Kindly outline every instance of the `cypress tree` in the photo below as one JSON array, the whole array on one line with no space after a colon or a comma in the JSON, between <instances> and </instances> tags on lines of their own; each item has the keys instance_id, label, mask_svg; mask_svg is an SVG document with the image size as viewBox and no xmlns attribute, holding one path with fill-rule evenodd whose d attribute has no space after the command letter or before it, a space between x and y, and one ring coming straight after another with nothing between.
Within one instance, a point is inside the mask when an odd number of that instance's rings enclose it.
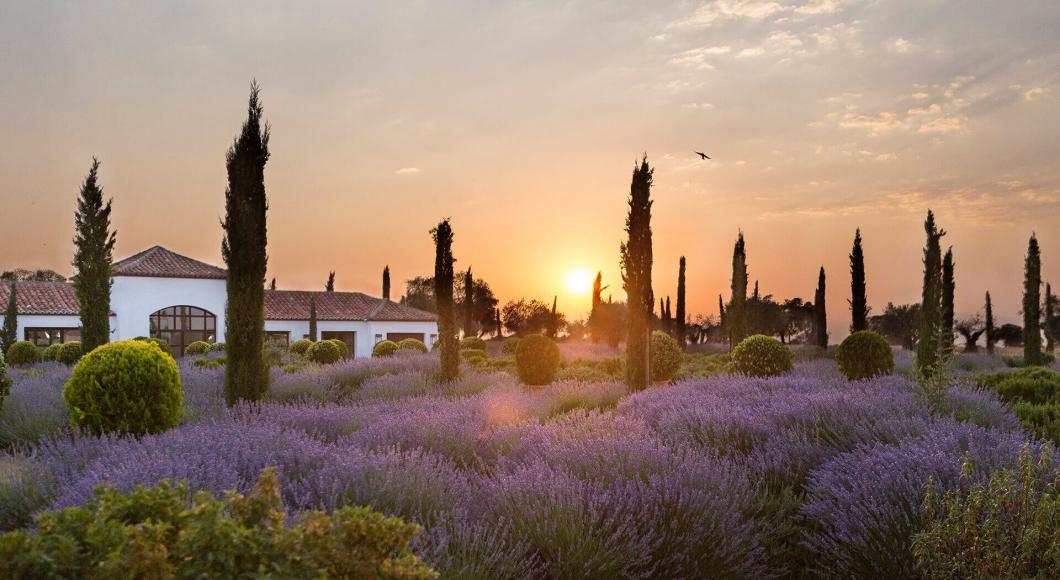
<instances>
[{"instance_id":1,"label":"cypress tree","mask_svg":"<svg viewBox=\"0 0 1060 580\"><path fill-rule=\"evenodd\" d=\"M110 230L111 199L104 203L102 189L98 182L99 160L94 158L89 173L80 190L75 217L75 252L73 264L76 271L75 292L79 302L79 312L81 323L81 340L83 349L86 353L109 341L110 331L109 327L112 253L116 240L116 233Z\"/></svg>"},{"instance_id":2,"label":"cypress tree","mask_svg":"<svg viewBox=\"0 0 1060 580\"><path fill-rule=\"evenodd\" d=\"M326 282L325 287L325 292L334 292L335 275L335 271L331 271Z\"/></svg>"},{"instance_id":3,"label":"cypress tree","mask_svg":"<svg viewBox=\"0 0 1060 580\"><path fill-rule=\"evenodd\" d=\"M746 307L747 295L748 273L746 258L744 237L741 230L734 247L732 266L731 297L727 315L728 328L730 341L730 349L734 348L747 336Z\"/></svg>"},{"instance_id":4,"label":"cypress tree","mask_svg":"<svg viewBox=\"0 0 1060 580\"><path fill-rule=\"evenodd\" d=\"M857 228L851 253L849 254L851 279L851 298L849 302L852 320L850 330L854 332L868 329L867 318L868 312L866 290L864 258L860 228Z\"/></svg>"},{"instance_id":5,"label":"cypress tree","mask_svg":"<svg viewBox=\"0 0 1060 580\"><path fill-rule=\"evenodd\" d=\"M653 171L648 164L645 156L639 166L635 167L632 178L628 203L629 207L625 230L628 237L620 246L622 274L628 309L626 382L632 391L646 388L650 381L649 354L649 333L654 299L651 285L652 253L651 209L652 205L651 194Z\"/></svg>"},{"instance_id":6,"label":"cypress tree","mask_svg":"<svg viewBox=\"0 0 1060 580\"><path fill-rule=\"evenodd\" d=\"M1046 287L1044 321L1044 327L1046 338L1046 352L1052 354L1054 350L1055 336L1054 336L1056 324L1054 311L1056 300L1056 296L1052 294L1050 284L1046 282Z\"/></svg>"},{"instance_id":7,"label":"cypress tree","mask_svg":"<svg viewBox=\"0 0 1060 580\"><path fill-rule=\"evenodd\" d=\"M459 375L459 355L455 320L453 291L454 273L454 259L452 251L453 232L448 218L443 220L431 231L436 247L435 272L434 277L436 302L438 311L439 347L441 360L440 379L443 383L455 380Z\"/></svg>"},{"instance_id":8,"label":"cypress tree","mask_svg":"<svg viewBox=\"0 0 1060 580\"><path fill-rule=\"evenodd\" d=\"M937 228L933 213L929 209L925 223L926 243L923 253L924 274L922 292L921 321L917 346L916 369L923 378L936 374L939 357L940 335L942 328L942 261L940 241L946 232Z\"/></svg>"},{"instance_id":9,"label":"cypress tree","mask_svg":"<svg viewBox=\"0 0 1060 580\"><path fill-rule=\"evenodd\" d=\"M951 351L954 343L954 297L955 293L954 262L952 251L952 247L948 248L943 261L942 272L942 285L943 289L942 302L942 331L940 335L941 342L940 347Z\"/></svg>"},{"instance_id":10,"label":"cypress tree","mask_svg":"<svg viewBox=\"0 0 1060 580\"><path fill-rule=\"evenodd\" d=\"M823 348L827 348L828 344L827 316L826 311L826 280L824 267L820 267L818 283L815 294L814 305L814 341L817 346Z\"/></svg>"},{"instance_id":11,"label":"cypress tree","mask_svg":"<svg viewBox=\"0 0 1060 580\"><path fill-rule=\"evenodd\" d=\"M273 277L270 282L269 289L272 290L276 290L277 288L277 282L275 277Z\"/></svg>"},{"instance_id":12,"label":"cypress tree","mask_svg":"<svg viewBox=\"0 0 1060 580\"><path fill-rule=\"evenodd\" d=\"M554 295L554 299L552 305L547 332L549 337L555 339L557 335L558 331L557 304L557 300L558 296Z\"/></svg>"},{"instance_id":13,"label":"cypress tree","mask_svg":"<svg viewBox=\"0 0 1060 580\"><path fill-rule=\"evenodd\" d=\"M1037 366L1042 364L1041 349L1040 314L1040 288L1041 284L1040 265L1040 250L1036 237L1033 233L1029 241L1028 250L1025 262L1025 280L1023 301L1024 321L1024 361L1027 366Z\"/></svg>"},{"instance_id":14,"label":"cypress tree","mask_svg":"<svg viewBox=\"0 0 1060 580\"><path fill-rule=\"evenodd\" d=\"M503 338L503 329L501 317L501 313L500 308L494 308L495 324L496 334L497 338Z\"/></svg>"},{"instance_id":15,"label":"cypress tree","mask_svg":"<svg viewBox=\"0 0 1060 580\"><path fill-rule=\"evenodd\" d=\"M309 311L309 340L316 342L318 340L317 315L315 303L315 299L311 299Z\"/></svg>"},{"instance_id":16,"label":"cypress tree","mask_svg":"<svg viewBox=\"0 0 1060 580\"><path fill-rule=\"evenodd\" d=\"M470 266L465 274L464 281L464 297L463 324L464 336L471 336L473 333L473 278Z\"/></svg>"},{"instance_id":17,"label":"cypress tree","mask_svg":"<svg viewBox=\"0 0 1060 580\"><path fill-rule=\"evenodd\" d=\"M664 331L666 330L666 312L663 298L660 296L659 301L658 328Z\"/></svg>"},{"instance_id":18,"label":"cypress tree","mask_svg":"<svg viewBox=\"0 0 1060 580\"><path fill-rule=\"evenodd\" d=\"M12 277L10 288L8 304L6 306L2 330L0 330L0 354L6 353L9 347L17 341L17 280Z\"/></svg>"},{"instance_id":19,"label":"cypress tree","mask_svg":"<svg viewBox=\"0 0 1060 580\"><path fill-rule=\"evenodd\" d=\"M719 326L724 327L727 321L726 311L722 295L720 293L718 297L719 315Z\"/></svg>"},{"instance_id":20,"label":"cypress tree","mask_svg":"<svg viewBox=\"0 0 1060 580\"><path fill-rule=\"evenodd\" d=\"M268 145L270 130L267 123L262 123L262 108L259 98L259 89L256 82L252 85L248 106L248 116L227 155L228 186L225 194L226 208L222 254L227 267L226 344L225 387L226 401L230 406L241 400L261 400L268 389L269 371L262 357L264 337L264 280L267 264L267 232L266 215L268 205L264 182L264 169L269 157Z\"/></svg>"},{"instance_id":21,"label":"cypress tree","mask_svg":"<svg viewBox=\"0 0 1060 580\"><path fill-rule=\"evenodd\" d=\"M676 304L676 337L682 349L686 349L687 339L686 308L685 298L686 288L686 260L683 255L679 261L679 269Z\"/></svg>"},{"instance_id":22,"label":"cypress tree","mask_svg":"<svg viewBox=\"0 0 1060 580\"><path fill-rule=\"evenodd\" d=\"M385 301L390 299L390 289L391 285L390 276L390 272L387 264L384 268L382 276L382 297Z\"/></svg>"},{"instance_id":23,"label":"cypress tree","mask_svg":"<svg viewBox=\"0 0 1060 580\"><path fill-rule=\"evenodd\" d=\"M987 352L993 354L994 350L995 332L992 305L990 294L988 290L985 294L985 331Z\"/></svg>"},{"instance_id":24,"label":"cypress tree","mask_svg":"<svg viewBox=\"0 0 1060 580\"><path fill-rule=\"evenodd\" d=\"M602 339L603 332L602 332L600 319L601 313L600 307L602 303L602 273L599 270L593 284L591 308L589 321L591 340L594 343L599 343Z\"/></svg>"},{"instance_id":25,"label":"cypress tree","mask_svg":"<svg viewBox=\"0 0 1060 580\"><path fill-rule=\"evenodd\" d=\"M664 321L664 331L667 333L672 335L674 332L673 316L672 315L670 298L668 295L665 302Z\"/></svg>"}]
</instances>

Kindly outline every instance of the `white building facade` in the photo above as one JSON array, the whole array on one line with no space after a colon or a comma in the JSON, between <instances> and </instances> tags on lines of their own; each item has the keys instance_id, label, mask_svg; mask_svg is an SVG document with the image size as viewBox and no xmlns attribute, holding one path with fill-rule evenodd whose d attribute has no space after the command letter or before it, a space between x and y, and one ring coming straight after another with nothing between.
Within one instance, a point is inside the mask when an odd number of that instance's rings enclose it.
<instances>
[{"instance_id":1,"label":"white building facade","mask_svg":"<svg viewBox=\"0 0 1060 580\"><path fill-rule=\"evenodd\" d=\"M170 342L170 353L179 357L187 345L194 341L225 342L226 271L156 246L113 264L110 318L111 341L150 336ZM437 339L437 320L434 314L356 292L265 290L265 331L270 339L285 343L309 336L309 312L312 305L316 309L318 339L335 338L346 342L352 357L368 357L377 341L416 338L431 348ZM32 341L42 347L55 343L80 340L78 303L71 283L26 281L17 283L18 338ZM0 284L0 305L6 305L9 298L10 284Z\"/></svg>"}]
</instances>

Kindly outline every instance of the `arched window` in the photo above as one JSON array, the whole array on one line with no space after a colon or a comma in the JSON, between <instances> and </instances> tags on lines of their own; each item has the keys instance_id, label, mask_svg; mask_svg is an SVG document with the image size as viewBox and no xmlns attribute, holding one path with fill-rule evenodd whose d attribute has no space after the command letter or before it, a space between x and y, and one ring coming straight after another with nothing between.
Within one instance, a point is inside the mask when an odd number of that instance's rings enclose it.
<instances>
[{"instance_id":1,"label":"arched window","mask_svg":"<svg viewBox=\"0 0 1060 580\"><path fill-rule=\"evenodd\" d=\"M168 341L170 346L169 352L175 357L182 356L187 345L196 341L215 342L216 330L216 316L210 312L193 306L172 306L158 311L150 315L150 336Z\"/></svg>"}]
</instances>

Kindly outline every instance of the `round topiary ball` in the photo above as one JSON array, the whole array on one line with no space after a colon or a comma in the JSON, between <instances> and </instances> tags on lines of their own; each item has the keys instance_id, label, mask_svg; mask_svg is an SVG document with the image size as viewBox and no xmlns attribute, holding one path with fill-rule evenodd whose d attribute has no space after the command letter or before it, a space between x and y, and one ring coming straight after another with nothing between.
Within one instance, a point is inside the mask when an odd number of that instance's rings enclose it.
<instances>
[{"instance_id":1,"label":"round topiary ball","mask_svg":"<svg viewBox=\"0 0 1060 580\"><path fill-rule=\"evenodd\" d=\"M42 360L47 361L57 361L58 357L63 345L62 343L54 343L45 348L42 353Z\"/></svg>"},{"instance_id":2,"label":"round topiary ball","mask_svg":"<svg viewBox=\"0 0 1060 580\"><path fill-rule=\"evenodd\" d=\"M293 341L288 348L290 352L303 356L305 356L309 348L313 345L313 341L304 338Z\"/></svg>"},{"instance_id":3,"label":"round topiary ball","mask_svg":"<svg viewBox=\"0 0 1060 580\"><path fill-rule=\"evenodd\" d=\"M486 351L486 342L481 338L473 336L467 337L460 340L459 346L460 350L471 350Z\"/></svg>"},{"instance_id":4,"label":"round topiary ball","mask_svg":"<svg viewBox=\"0 0 1060 580\"><path fill-rule=\"evenodd\" d=\"M753 377L768 377L781 375L792 370L793 366L793 354L789 348L774 338L762 335L754 335L746 338L735 347L731 354L732 365L736 372Z\"/></svg>"},{"instance_id":5,"label":"round topiary ball","mask_svg":"<svg viewBox=\"0 0 1060 580\"><path fill-rule=\"evenodd\" d=\"M341 357L341 352L338 347L330 340L322 340L313 343L306 352L306 358L311 361L321 364L331 364L337 362Z\"/></svg>"},{"instance_id":6,"label":"round topiary ball","mask_svg":"<svg viewBox=\"0 0 1060 580\"><path fill-rule=\"evenodd\" d=\"M656 330L651 334L650 347L650 356L652 381L670 381L677 373L684 359L684 354L677 340L668 334Z\"/></svg>"},{"instance_id":7,"label":"round topiary ball","mask_svg":"<svg viewBox=\"0 0 1060 580\"><path fill-rule=\"evenodd\" d=\"M344 341L337 339L327 339L335 345L339 350L340 354L340 359L344 359L349 356L349 352L348 347Z\"/></svg>"},{"instance_id":8,"label":"round topiary ball","mask_svg":"<svg viewBox=\"0 0 1060 580\"><path fill-rule=\"evenodd\" d=\"M505 355L515 355L520 342L520 338L516 337L511 337L503 341L501 345L501 353Z\"/></svg>"},{"instance_id":9,"label":"round topiary ball","mask_svg":"<svg viewBox=\"0 0 1060 580\"><path fill-rule=\"evenodd\" d=\"M515 353L517 372L522 382L528 385L546 385L552 383L555 378L561 359L561 354L559 348L554 341L543 335L530 335L520 340Z\"/></svg>"},{"instance_id":10,"label":"round topiary ball","mask_svg":"<svg viewBox=\"0 0 1060 580\"><path fill-rule=\"evenodd\" d=\"M72 341L63 344L56 358L57 361L67 365L72 365L76 363L82 358L83 350L81 342L77 341Z\"/></svg>"},{"instance_id":11,"label":"round topiary ball","mask_svg":"<svg viewBox=\"0 0 1060 580\"><path fill-rule=\"evenodd\" d=\"M210 343L203 341L194 341L186 346L184 352L185 356L206 354L210 349Z\"/></svg>"},{"instance_id":12,"label":"round topiary ball","mask_svg":"<svg viewBox=\"0 0 1060 580\"><path fill-rule=\"evenodd\" d=\"M132 340L103 344L83 357L75 367L63 390L63 394L73 425L93 434L110 433L140 435L160 432L178 425L182 415L183 401L180 376L174 359L154 343Z\"/></svg>"},{"instance_id":13,"label":"round topiary ball","mask_svg":"<svg viewBox=\"0 0 1060 580\"><path fill-rule=\"evenodd\" d=\"M413 338L406 338L397 343L399 350L411 350L424 353L429 352L424 342Z\"/></svg>"},{"instance_id":14,"label":"round topiary ball","mask_svg":"<svg viewBox=\"0 0 1060 580\"><path fill-rule=\"evenodd\" d=\"M853 333L843 340L836 352L835 359L840 371L850 380L859 380L890 373L894 370L893 354L890 346L884 337L875 332L864 330Z\"/></svg>"},{"instance_id":15,"label":"round topiary ball","mask_svg":"<svg viewBox=\"0 0 1060 580\"><path fill-rule=\"evenodd\" d=\"M41 352L36 345L27 340L15 342L9 346L6 355L7 364L14 365L19 365L34 364L41 361Z\"/></svg>"},{"instance_id":16,"label":"round topiary ball","mask_svg":"<svg viewBox=\"0 0 1060 580\"><path fill-rule=\"evenodd\" d=\"M372 351L372 357L388 357L393 355L398 349L398 344L388 340L384 340L375 344Z\"/></svg>"}]
</instances>

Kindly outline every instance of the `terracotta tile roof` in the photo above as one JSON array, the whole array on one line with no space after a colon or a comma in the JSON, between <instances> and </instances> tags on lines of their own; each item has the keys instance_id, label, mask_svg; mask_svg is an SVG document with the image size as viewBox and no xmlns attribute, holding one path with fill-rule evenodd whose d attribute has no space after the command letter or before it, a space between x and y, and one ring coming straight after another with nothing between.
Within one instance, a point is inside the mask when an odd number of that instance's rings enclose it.
<instances>
[{"instance_id":1,"label":"terracotta tile roof","mask_svg":"<svg viewBox=\"0 0 1060 580\"><path fill-rule=\"evenodd\" d=\"M384 321L435 321L437 318L435 314L413 308L387 300L376 298L357 292L335 292L284 290L265 290L265 320L308 320L310 303L315 301L317 317L319 321L346 321L361 320Z\"/></svg>"},{"instance_id":2,"label":"terracotta tile roof","mask_svg":"<svg viewBox=\"0 0 1060 580\"><path fill-rule=\"evenodd\" d=\"M79 315L79 304L72 284L65 282L21 281L17 283L16 300L17 314L22 315ZM5 282L0 285L0 310L7 308L10 293L10 282Z\"/></svg>"},{"instance_id":3,"label":"terracotta tile roof","mask_svg":"<svg viewBox=\"0 0 1060 580\"><path fill-rule=\"evenodd\" d=\"M161 246L154 246L148 249L113 264L112 269L112 276L129 276L185 278L226 279L226 273L224 269L175 253Z\"/></svg>"}]
</instances>

